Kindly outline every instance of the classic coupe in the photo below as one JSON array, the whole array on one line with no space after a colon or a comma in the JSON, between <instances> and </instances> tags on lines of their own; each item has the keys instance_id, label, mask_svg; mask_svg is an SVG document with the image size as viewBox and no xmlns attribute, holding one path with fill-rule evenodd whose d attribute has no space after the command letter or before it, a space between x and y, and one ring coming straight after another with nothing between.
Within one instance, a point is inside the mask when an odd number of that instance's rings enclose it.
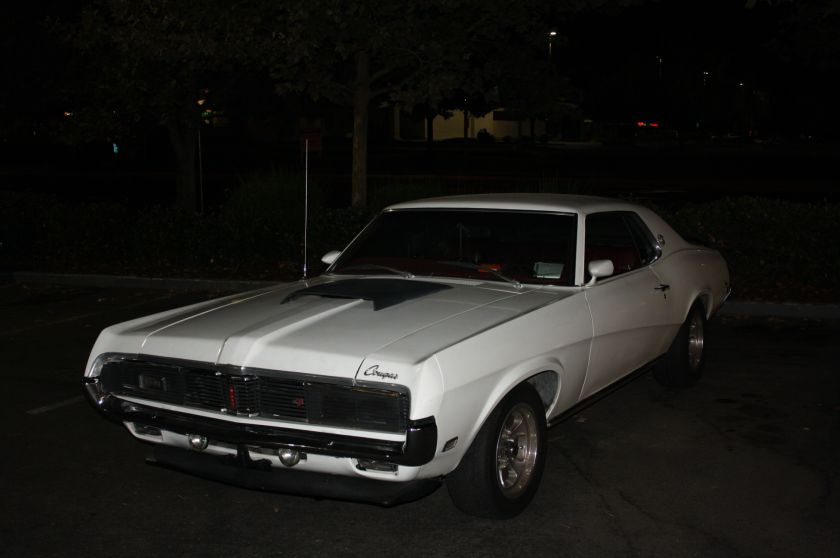
<instances>
[{"instance_id":1,"label":"classic coupe","mask_svg":"<svg viewBox=\"0 0 840 558\"><path fill-rule=\"evenodd\" d=\"M325 272L315 277L175 309L105 328L94 345L83 379L91 404L139 439L154 444L154 463L245 487L390 505L422 497L444 483L455 505L465 513L494 518L514 517L528 505L539 485L546 458L547 428L636 372L649 371L665 386L686 386L697 380L703 367L706 322L729 295L729 272L719 252L687 242L649 208L607 198L537 194L491 194L437 198L397 204L383 210L345 249L324 255Z\"/></svg>"}]
</instances>

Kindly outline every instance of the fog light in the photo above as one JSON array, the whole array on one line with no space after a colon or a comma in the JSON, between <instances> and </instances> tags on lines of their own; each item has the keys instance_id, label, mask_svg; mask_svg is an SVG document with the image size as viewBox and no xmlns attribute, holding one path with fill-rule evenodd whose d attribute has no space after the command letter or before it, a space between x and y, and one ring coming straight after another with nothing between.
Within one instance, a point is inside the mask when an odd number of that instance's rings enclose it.
<instances>
[{"instance_id":1,"label":"fog light","mask_svg":"<svg viewBox=\"0 0 840 558\"><path fill-rule=\"evenodd\" d=\"M191 448L201 451L208 447L208 440L206 436L195 434L188 434L188 442Z\"/></svg>"},{"instance_id":2,"label":"fog light","mask_svg":"<svg viewBox=\"0 0 840 558\"><path fill-rule=\"evenodd\" d=\"M294 449L288 448L281 448L278 453L279 458L282 464L288 467L292 467L298 464L301 458L301 455L299 451Z\"/></svg>"}]
</instances>

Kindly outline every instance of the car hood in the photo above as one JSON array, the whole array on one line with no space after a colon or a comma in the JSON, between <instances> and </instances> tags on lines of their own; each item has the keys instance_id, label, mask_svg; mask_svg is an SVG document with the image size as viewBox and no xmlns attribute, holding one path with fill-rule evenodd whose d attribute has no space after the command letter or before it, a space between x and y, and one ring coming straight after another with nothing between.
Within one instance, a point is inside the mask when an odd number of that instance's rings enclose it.
<instances>
[{"instance_id":1,"label":"car hood","mask_svg":"<svg viewBox=\"0 0 840 558\"><path fill-rule=\"evenodd\" d=\"M404 279L367 278L337 280L321 278L247 294L131 322L110 332L115 342L101 347L100 352L114 351L257 368L353 378L368 355L374 354L391 362L415 363L456 342L569 294L555 289L515 289L499 283L461 283ZM353 284L351 289L338 283Z\"/></svg>"}]
</instances>

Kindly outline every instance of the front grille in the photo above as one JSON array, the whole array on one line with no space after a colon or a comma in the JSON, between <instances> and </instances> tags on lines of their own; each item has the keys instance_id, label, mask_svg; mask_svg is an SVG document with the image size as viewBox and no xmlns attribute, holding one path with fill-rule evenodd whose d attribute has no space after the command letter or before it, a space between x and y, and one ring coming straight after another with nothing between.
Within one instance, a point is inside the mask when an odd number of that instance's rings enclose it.
<instances>
[{"instance_id":1,"label":"front grille","mask_svg":"<svg viewBox=\"0 0 840 558\"><path fill-rule=\"evenodd\" d=\"M306 391L305 386L301 381L297 383L262 377L260 393L261 399L261 415L273 418L284 418L288 420L304 420L308 419L306 404Z\"/></svg>"},{"instance_id":2,"label":"front grille","mask_svg":"<svg viewBox=\"0 0 840 558\"><path fill-rule=\"evenodd\" d=\"M182 403L187 406L220 410L226 406L224 384L222 374L210 374L205 371L182 369L180 375L183 379ZM134 364L124 361L121 367L131 369ZM177 373L169 370L170 374L177 377Z\"/></svg>"},{"instance_id":3,"label":"front grille","mask_svg":"<svg viewBox=\"0 0 840 558\"><path fill-rule=\"evenodd\" d=\"M313 381L296 377L283 378L261 373L233 374L210 368L124 359L109 361L103 365L100 375L103 390L109 394L130 396L172 404L245 416L387 432L404 432L407 428L409 408L409 396L401 391Z\"/></svg>"}]
</instances>

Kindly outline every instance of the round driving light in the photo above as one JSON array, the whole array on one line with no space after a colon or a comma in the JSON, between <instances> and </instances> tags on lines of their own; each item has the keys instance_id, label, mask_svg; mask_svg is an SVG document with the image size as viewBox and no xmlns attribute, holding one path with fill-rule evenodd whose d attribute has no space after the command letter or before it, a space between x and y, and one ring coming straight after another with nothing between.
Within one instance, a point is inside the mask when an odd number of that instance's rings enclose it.
<instances>
[{"instance_id":1,"label":"round driving light","mask_svg":"<svg viewBox=\"0 0 840 558\"><path fill-rule=\"evenodd\" d=\"M201 451L208 447L208 440L206 436L195 434L188 434L188 442L191 448Z\"/></svg>"},{"instance_id":2,"label":"round driving light","mask_svg":"<svg viewBox=\"0 0 840 558\"><path fill-rule=\"evenodd\" d=\"M288 467L292 467L298 464L301 458L300 451L289 448L283 448L278 451L279 458L282 464Z\"/></svg>"}]
</instances>

